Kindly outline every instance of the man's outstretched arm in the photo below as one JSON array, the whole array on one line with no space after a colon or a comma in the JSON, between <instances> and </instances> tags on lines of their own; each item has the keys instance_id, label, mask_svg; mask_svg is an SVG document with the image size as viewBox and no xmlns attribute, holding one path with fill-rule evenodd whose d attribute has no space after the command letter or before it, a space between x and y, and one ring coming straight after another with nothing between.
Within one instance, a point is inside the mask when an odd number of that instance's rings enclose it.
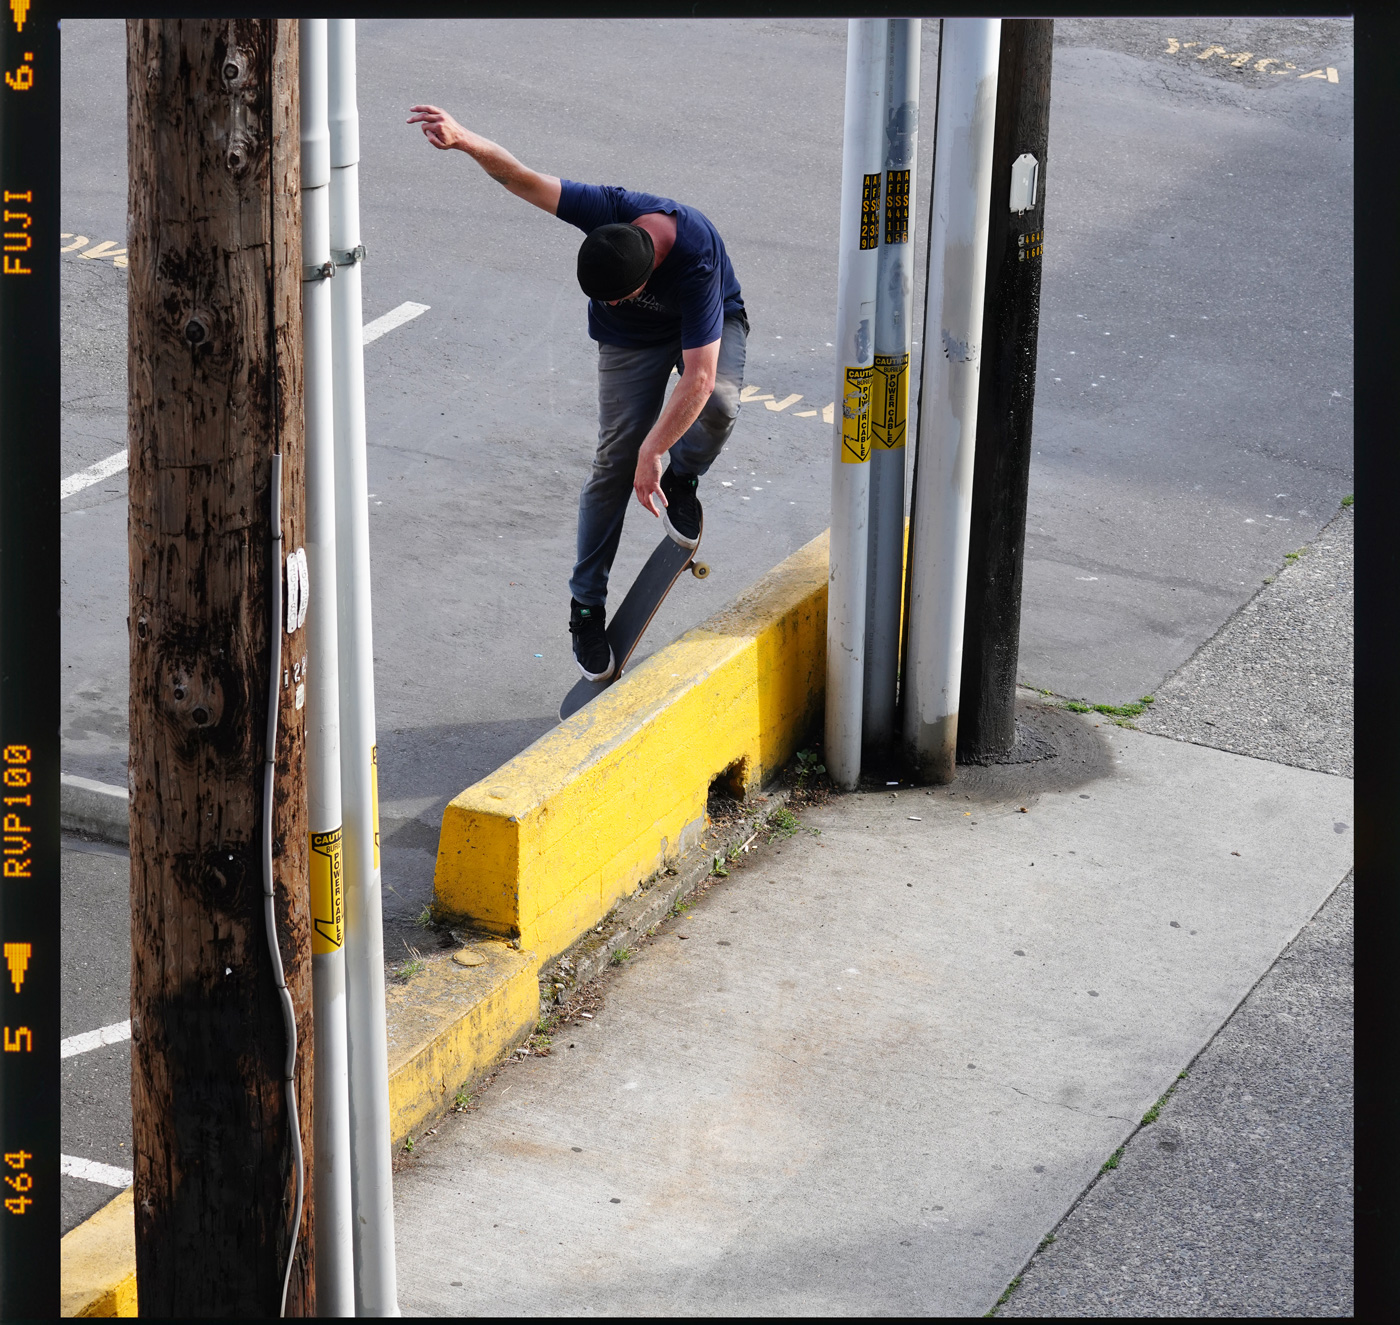
<instances>
[{"instance_id":1,"label":"man's outstretched arm","mask_svg":"<svg viewBox=\"0 0 1400 1325\"><path fill-rule=\"evenodd\" d=\"M429 142L441 150L457 149L467 153L492 177L514 194L555 216L561 193L560 178L534 171L525 166L503 147L463 127L449 113L430 105L415 105L407 124L420 123Z\"/></svg>"}]
</instances>

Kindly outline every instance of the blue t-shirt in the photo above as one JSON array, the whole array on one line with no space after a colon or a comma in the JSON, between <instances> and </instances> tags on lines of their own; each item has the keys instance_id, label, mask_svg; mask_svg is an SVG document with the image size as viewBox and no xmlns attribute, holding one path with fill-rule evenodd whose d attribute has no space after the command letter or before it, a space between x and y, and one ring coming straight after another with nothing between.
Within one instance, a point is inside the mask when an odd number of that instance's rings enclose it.
<instances>
[{"instance_id":1,"label":"blue t-shirt","mask_svg":"<svg viewBox=\"0 0 1400 1325\"><path fill-rule=\"evenodd\" d=\"M664 197L607 186L589 185L563 179L556 216L588 233L608 223L629 223L644 213L666 213L676 217L676 239L665 259L656 266L642 293L634 300L612 306L591 299L589 305L589 335L598 342L628 347L641 347L666 342L679 334L682 350L702 347L721 339L724 318L741 313L744 306L737 280L719 232L701 212Z\"/></svg>"}]
</instances>

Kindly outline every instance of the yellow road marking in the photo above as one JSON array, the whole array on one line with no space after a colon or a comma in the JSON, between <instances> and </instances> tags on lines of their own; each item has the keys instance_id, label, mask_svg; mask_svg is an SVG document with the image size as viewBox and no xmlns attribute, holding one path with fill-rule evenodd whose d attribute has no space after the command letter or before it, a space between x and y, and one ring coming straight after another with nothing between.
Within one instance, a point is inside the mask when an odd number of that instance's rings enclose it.
<instances>
[{"instance_id":1,"label":"yellow road marking","mask_svg":"<svg viewBox=\"0 0 1400 1325\"><path fill-rule=\"evenodd\" d=\"M1242 69L1247 66L1258 72L1280 76L1297 71L1298 66L1293 63L1269 57L1259 59L1251 65L1250 61L1254 59L1254 53L1249 51L1229 53L1224 46L1212 42L1193 57L1199 61L1206 61L1217 55L1228 62L1232 67ZM1336 67L1327 66L1308 72L1295 74L1298 79L1319 79L1334 84L1340 83ZM1202 47L1200 42L1181 43L1176 37L1168 37L1165 53L1171 55ZM1269 66L1282 66L1277 69Z\"/></svg>"},{"instance_id":2,"label":"yellow road marking","mask_svg":"<svg viewBox=\"0 0 1400 1325\"><path fill-rule=\"evenodd\" d=\"M765 406L767 410L775 412L781 412L802 399L802 395L792 394L781 401L775 402L770 399Z\"/></svg>"}]
</instances>

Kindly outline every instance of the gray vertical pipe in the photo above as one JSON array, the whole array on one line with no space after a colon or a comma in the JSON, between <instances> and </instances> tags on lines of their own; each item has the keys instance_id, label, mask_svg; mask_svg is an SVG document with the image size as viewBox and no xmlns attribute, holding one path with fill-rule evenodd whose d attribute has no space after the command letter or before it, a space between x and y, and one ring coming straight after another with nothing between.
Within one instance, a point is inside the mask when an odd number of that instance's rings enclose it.
<instances>
[{"instance_id":1,"label":"gray vertical pipe","mask_svg":"<svg viewBox=\"0 0 1400 1325\"><path fill-rule=\"evenodd\" d=\"M863 747L877 761L893 759L897 748L896 701L904 572L904 513L912 314L913 246L921 39L920 19L891 19L889 25L886 80L883 241L879 253L872 408L863 733Z\"/></svg>"},{"instance_id":2,"label":"gray vertical pipe","mask_svg":"<svg viewBox=\"0 0 1400 1325\"><path fill-rule=\"evenodd\" d=\"M940 76L930 226L929 282L925 313L915 502L910 551L910 585L906 611L907 661L903 678L902 727L906 753L918 775L938 784L954 778L973 461L975 443L991 173L1001 19L944 19L940 55Z\"/></svg>"},{"instance_id":3,"label":"gray vertical pipe","mask_svg":"<svg viewBox=\"0 0 1400 1325\"><path fill-rule=\"evenodd\" d=\"M390 1109L388 1085L372 635L364 389L358 170L359 150L354 19L327 20L330 153L330 243L339 274L331 282L339 652L341 781L344 831L346 1001L355 1307L358 1316L397 1316Z\"/></svg>"},{"instance_id":4,"label":"gray vertical pipe","mask_svg":"<svg viewBox=\"0 0 1400 1325\"><path fill-rule=\"evenodd\" d=\"M310 834L314 1051L313 1174L315 1222L316 1304L320 1316L348 1316L354 1309L347 1044L343 936L342 815L340 775L337 592L333 426L329 195L330 161L327 95L326 19L299 21L299 81L302 203L303 312L306 467L306 545L310 591L307 615L306 744L308 819Z\"/></svg>"},{"instance_id":5,"label":"gray vertical pipe","mask_svg":"<svg viewBox=\"0 0 1400 1325\"><path fill-rule=\"evenodd\" d=\"M860 777L869 502L870 416L880 221L879 204L887 19L849 20L839 243L835 355L837 408L832 439L832 488L827 625L827 674L824 761L836 786L854 790Z\"/></svg>"}]
</instances>

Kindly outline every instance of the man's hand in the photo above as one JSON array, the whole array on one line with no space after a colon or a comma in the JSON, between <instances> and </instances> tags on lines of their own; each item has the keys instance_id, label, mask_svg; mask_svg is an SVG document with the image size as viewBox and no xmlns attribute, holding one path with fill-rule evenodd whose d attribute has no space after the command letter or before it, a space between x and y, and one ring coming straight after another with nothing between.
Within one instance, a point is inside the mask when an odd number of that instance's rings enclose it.
<instances>
[{"instance_id":1,"label":"man's hand","mask_svg":"<svg viewBox=\"0 0 1400 1325\"><path fill-rule=\"evenodd\" d=\"M667 448L656 448L648 438L640 449L634 480L634 491L640 504L658 519L661 514L653 499L659 499L661 506L668 505L660 487L662 472L662 456Z\"/></svg>"},{"instance_id":2,"label":"man's hand","mask_svg":"<svg viewBox=\"0 0 1400 1325\"><path fill-rule=\"evenodd\" d=\"M407 123L418 123L422 125L423 133L431 144L441 150L465 149L468 138L467 132L449 113L430 105L417 105L411 108L412 113Z\"/></svg>"},{"instance_id":3,"label":"man's hand","mask_svg":"<svg viewBox=\"0 0 1400 1325\"><path fill-rule=\"evenodd\" d=\"M682 351L683 371L660 415L640 447L634 482L634 491L640 504L657 518L660 514L652 497L659 497L662 505L667 505L659 486L662 472L662 458L698 418L715 385L720 344L718 340L708 345Z\"/></svg>"},{"instance_id":4,"label":"man's hand","mask_svg":"<svg viewBox=\"0 0 1400 1325\"><path fill-rule=\"evenodd\" d=\"M492 177L517 196L555 216L561 194L561 182L558 177L545 175L524 166L503 147L465 128L446 112L432 105L416 105L406 123L420 125L429 142L440 150L458 149L468 154Z\"/></svg>"}]
</instances>

